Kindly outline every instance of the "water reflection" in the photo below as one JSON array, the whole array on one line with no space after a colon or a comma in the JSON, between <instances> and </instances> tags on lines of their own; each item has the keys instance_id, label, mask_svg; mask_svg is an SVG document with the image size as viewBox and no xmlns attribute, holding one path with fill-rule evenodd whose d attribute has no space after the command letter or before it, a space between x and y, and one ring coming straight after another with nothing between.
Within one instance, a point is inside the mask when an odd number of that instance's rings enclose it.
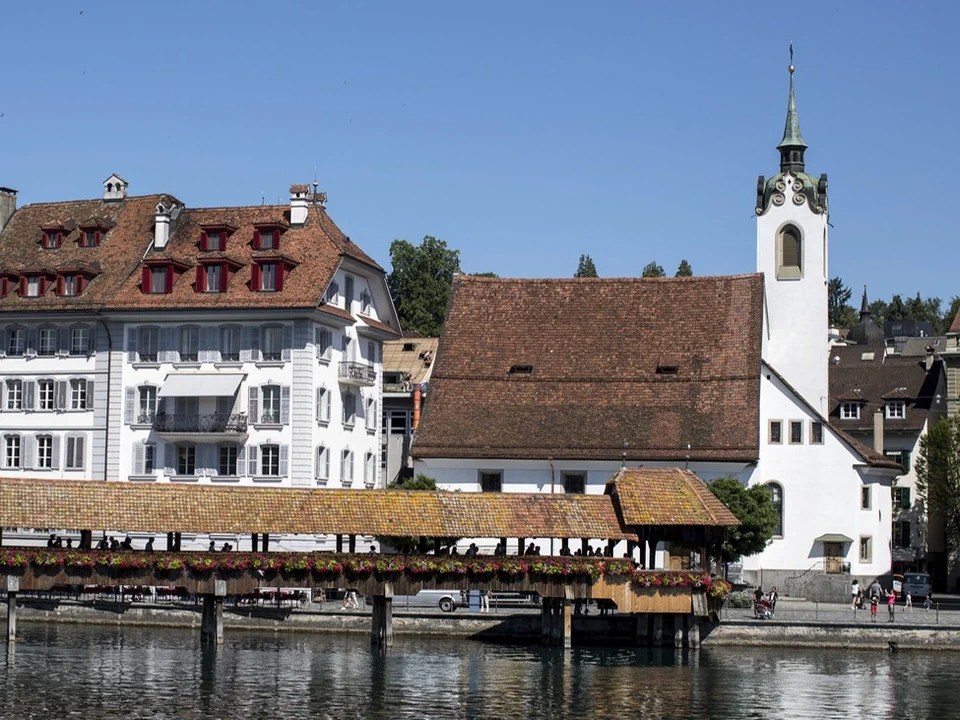
<instances>
[{"instance_id":1,"label":"water reflection","mask_svg":"<svg viewBox=\"0 0 960 720\"><path fill-rule=\"evenodd\" d=\"M869 716L879 718L953 716L955 702L951 695L960 675L952 657L939 654L720 648L695 652L666 649L616 649L578 648L566 651L534 646L505 646L455 640L397 637L394 646L384 651L370 647L365 635L316 635L228 633L226 644L219 650L201 646L197 632L159 629L142 630L26 625L17 644L6 651L0 693L0 717L76 717L113 719L305 717L330 718L437 718L514 717L523 719L629 717L675 718L700 717L788 718Z\"/></svg>"}]
</instances>

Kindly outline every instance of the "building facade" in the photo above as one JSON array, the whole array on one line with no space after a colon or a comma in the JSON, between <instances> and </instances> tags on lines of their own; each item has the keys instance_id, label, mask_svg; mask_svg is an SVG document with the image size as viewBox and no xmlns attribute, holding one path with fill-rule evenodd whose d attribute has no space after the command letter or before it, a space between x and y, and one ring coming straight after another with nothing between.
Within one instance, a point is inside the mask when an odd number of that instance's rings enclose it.
<instances>
[{"instance_id":1,"label":"building facade","mask_svg":"<svg viewBox=\"0 0 960 720\"><path fill-rule=\"evenodd\" d=\"M125 179L112 174L97 200L32 204L16 210L14 191L0 190L7 199L0 221L0 316L3 326L1 435L3 440L2 474L84 479L307 487L376 487L382 485L380 445L382 342L400 335L382 268L344 235L329 218L319 196L303 184L291 187L291 205L190 209L171 195L130 197Z\"/></svg>"}]
</instances>

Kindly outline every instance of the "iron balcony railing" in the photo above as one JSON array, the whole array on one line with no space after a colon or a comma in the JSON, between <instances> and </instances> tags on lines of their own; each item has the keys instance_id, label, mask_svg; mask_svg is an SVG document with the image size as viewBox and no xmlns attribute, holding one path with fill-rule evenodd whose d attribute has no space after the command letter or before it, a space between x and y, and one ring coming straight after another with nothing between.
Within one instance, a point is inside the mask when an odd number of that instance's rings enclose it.
<instances>
[{"instance_id":1,"label":"iron balcony railing","mask_svg":"<svg viewBox=\"0 0 960 720\"><path fill-rule=\"evenodd\" d=\"M376 368L372 365L351 361L341 361L339 364L339 370L338 375L340 380L367 385L373 385L376 381Z\"/></svg>"},{"instance_id":2,"label":"iron balcony railing","mask_svg":"<svg viewBox=\"0 0 960 720\"><path fill-rule=\"evenodd\" d=\"M247 417L243 414L216 413L204 414L165 414L157 413L153 421L154 430L158 432L201 433L243 433L247 431Z\"/></svg>"}]
</instances>

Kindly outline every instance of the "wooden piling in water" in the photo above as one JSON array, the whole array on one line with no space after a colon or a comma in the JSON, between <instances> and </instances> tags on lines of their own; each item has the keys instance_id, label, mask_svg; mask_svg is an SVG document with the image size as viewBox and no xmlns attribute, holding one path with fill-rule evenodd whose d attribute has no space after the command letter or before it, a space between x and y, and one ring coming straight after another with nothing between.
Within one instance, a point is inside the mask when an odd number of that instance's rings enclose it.
<instances>
[{"instance_id":1,"label":"wooden piling in water","mask_svg":"<svg viewBox=\"0 0 960 720\"><path fill-rule=\"evenodd\" d=\"M7 576L6 580L7 598L7 639L8 643L16 641L16 634L17 597L19 590L19 578L15 576Z\"/></svg>"}]
</instances>

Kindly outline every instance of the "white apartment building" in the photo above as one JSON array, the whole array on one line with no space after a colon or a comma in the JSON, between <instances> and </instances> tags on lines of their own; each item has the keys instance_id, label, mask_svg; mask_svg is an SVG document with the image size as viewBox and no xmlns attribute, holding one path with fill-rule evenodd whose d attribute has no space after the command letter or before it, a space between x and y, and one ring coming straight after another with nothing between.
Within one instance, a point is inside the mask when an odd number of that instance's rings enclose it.
<instances>
[{"instance_id":1,"label":"white apartment building","mask_svg":"<svg viewBox=\"0 0 960 720\"><path fill-rule=\"evenodd\" d=\"M382 343L400 334L382 268L336 228L318 196L305 185L292 186L290 205L190 209L171 195L128 196L126 179L111 175L100 199L16 206L16 191L0 187L0 321L2 325L0 430L3 476L17 476L299 487L381 487L380 450Z\"/></svg>"}]
</instances>

